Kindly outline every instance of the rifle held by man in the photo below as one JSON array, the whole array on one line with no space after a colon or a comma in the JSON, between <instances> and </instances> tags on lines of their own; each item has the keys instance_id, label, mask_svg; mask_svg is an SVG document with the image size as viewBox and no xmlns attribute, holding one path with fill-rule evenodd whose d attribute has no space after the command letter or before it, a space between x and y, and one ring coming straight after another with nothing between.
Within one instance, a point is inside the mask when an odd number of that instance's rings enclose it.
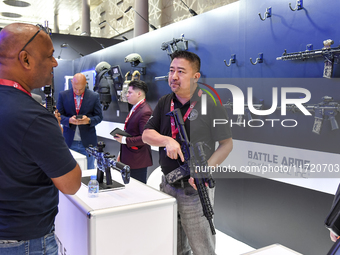
<instances>
[{"instance_id":1,"label":"rifle held by man","mask_svg":"<svg viewBox=\"0 0 340 255\"><path fill-rule=\"evenodd\" d=\"M189 141L185 128L183 118L179 108L178 108L168 113L167 115L174 117L176 127L178 128L178 132L181 142L181 148L185 159L190 169L190 174L194 179L195 185L196 185L202 207L204 216L206 217L209 223L212 234L215 235L216 233L214 225L212 220L214 212L208 194L207 190L206 183L208 183L210 189L216 185L209 171L203 175L202 171L196 171L196 166L201 166L208 170L207 158L206 160L203 146L206 144L204 142L200 142L196 143L196 146L199 156L198 158L195 152L193 145Z\"/></svg>"}]
</instances>

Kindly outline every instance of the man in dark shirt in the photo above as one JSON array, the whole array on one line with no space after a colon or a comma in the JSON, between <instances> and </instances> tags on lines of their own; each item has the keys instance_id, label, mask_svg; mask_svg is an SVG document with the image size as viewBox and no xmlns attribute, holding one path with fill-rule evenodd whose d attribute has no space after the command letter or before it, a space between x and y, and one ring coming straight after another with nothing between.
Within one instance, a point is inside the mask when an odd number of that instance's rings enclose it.
<instances>
[{"instance_id":1,"label":"man in dark shirt","mask_svg":"<svg viewBox=\"0 0 340 255\"><path fill-rule=\"evenodd\" d=\"M72 156L65 142L57 119L45 108L31 97L31 91L36 88L40 88L46 85L52 84L53 68L58 65L53 55L54 50L52 42L44 27L18 23L13 23L2 29L0 33L0 142L0 177L1 181L0 190L0 254L25 255L29 250L29 254L36 254L57 255L58 249L54 234L54 220L58 210L58 190L66 194L75 194L81 185L81 169Z\"/></svg>"},{"instance_id":2,"label":"man in dark shirt","mask_svg":"<svg viewBox=\"0 0 340 255\"><path fill-rule=\"evenodd\" d=\"M229 125L213 125L213 119L228 119L226 110L220 105L215 106L214 102L208 97L207 104L207 114L201 114L201 108L202 104L201 100L202 90L198 87L197 82L200 77L200 59L196 54L185 51L178 51L172 54L172 61L170 67L168 82L173 93L163 96L159 101L151 117L145 127L142 137L143 141L153 146L159 146L159 161L164 175L162 179L161 190L173 196L177 199L178 207L178 226L177 255L190 255L192 250L195 255L215 255L215 238L212 234L207 220L203 215L202 207L195 187L193 178L190 178L190 174L188 170L182 178L173 182L169 182L167 176L178 169L180 165L183 165L184 159L179 142L178 133L173 125L172 117L165 115L174 109L179 108L182 114L186 131L191 143L194 144L199 141L205 142L209 147L206 151L209 166L216 166L222 163L229 154L232 149L232 144L231 131ZM209 197L213 205L214 189L208 189ZM220 143L215 152L215 142Z\"/></svg>"}]
</instances>

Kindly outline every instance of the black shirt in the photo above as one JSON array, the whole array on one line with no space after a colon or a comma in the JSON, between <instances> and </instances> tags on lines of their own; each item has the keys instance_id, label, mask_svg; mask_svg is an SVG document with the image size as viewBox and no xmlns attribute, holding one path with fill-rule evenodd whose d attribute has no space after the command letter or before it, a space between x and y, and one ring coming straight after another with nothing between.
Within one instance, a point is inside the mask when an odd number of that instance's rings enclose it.
<instances>
[{"instance_id":1,"label":"black shirt","mask_svg":"<svg viewBox=\"0 0 340 255\"><path fill-rule=\"evenodd\" d=\"M0 240L27 240L39 238L48 234L51 229L58 210L59 193L51 179L62 176L73 170L77 164L66 144L55 116L27 94L15 88L0 85L0 176L1 180L0 191Z\"/></svg>"},{"instance_id":2,"label":"black shirt","mask_svg":"<svg viewBox=\"0 0 340 255\"><path fill-rule=\"evenodd\" d=\"M205 147L205 151L208 160L215 150L215 142L223 140L231 137L231 131L229 123L225 124L216 124L214 128L214 120L228 120L228 116L226 110L218 101L216 105L209 95L207 95L207 115L201 115L201 98L198 94L199 88L197 88L191 100L183 105L176 97L175 93L173 93L163 96L158 102L149 121L145 124L145 129L152 129L163 135L172 136L170 116L165 115L170 112L171 101L173 100L174 104L174 109L179 108L183 117L193 101L197 102L195 106L192 110L188 118L184 123L187 134L190 141L193 145L200 141L205 142L209 147ZM164 174L167 174L176 168L182 163L180 159L174 160L167 156L164 147L159 147L159 163ZM179 143L180 141L178 133L176 139ZM217 121L220 123L224 121Z\"/></svg>"}]
</instances>

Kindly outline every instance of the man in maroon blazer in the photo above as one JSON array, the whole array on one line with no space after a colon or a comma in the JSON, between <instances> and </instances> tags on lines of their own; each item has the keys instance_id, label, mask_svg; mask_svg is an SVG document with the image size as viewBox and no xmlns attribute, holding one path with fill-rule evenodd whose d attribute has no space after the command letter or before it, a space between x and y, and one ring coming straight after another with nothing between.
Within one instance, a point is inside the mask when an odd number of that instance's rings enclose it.
<instances>
[{"instance_id":1,"label":"man in maroon blazer","mask_svg":"<svg viewBox=\"0 0 340 255\"><path fill-rule=\"evenodd\" d=\"M151 146L142 142L142 135L145 125L152 113L152 109L146 101L145 98L148 88L145 81L135 80L130 82L127 97L129 103L133 105L125 121L125 125L124 129L131 137L122 136L118 134L113 138L121 143L120 153L117 159L119 161L130 166L131 170L131 177L136 179L146 184L147 176L147 167L152 165Z\"/></svg>"}]
</instances>

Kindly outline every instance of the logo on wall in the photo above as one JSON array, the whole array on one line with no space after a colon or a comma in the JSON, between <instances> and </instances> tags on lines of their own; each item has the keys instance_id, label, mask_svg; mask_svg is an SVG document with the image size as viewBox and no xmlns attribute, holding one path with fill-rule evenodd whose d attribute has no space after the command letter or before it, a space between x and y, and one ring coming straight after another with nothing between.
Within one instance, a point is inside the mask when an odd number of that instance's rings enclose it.
<instances>
[{"instance_id":1,"label":"logo on wall","mask_svg":"<svg viewBox=\"0 0 340 255\"><path fill-rule=\"evenodd\" d=\"M216 90L211 86L207 84L200 82L198 82L198 83L207 87L215 94L219 101L222 106L223 106L221 99ZM209 95L213 100L215 104L216 105L217 105L216 101L214 97L207 89L201 88L201 89ZM204 96L203 94L202 96Z\"/></svg>"}]
</instances>

